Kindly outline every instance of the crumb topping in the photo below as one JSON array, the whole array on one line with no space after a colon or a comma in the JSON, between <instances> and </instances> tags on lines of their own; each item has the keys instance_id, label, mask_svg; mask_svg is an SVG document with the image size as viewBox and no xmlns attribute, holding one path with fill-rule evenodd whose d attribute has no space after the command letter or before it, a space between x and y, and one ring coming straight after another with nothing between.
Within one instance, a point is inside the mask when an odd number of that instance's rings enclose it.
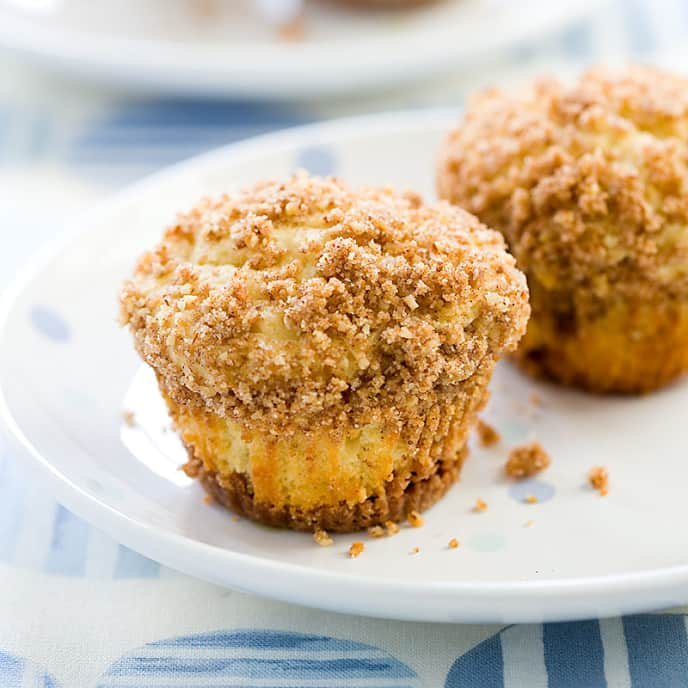
<instances>
[{"instance_id":1,"label":"crumb topping","mask_svg":"<svg viewBox=\"0 0 688 688\"><path fill-rule=\"evenodd\" d=\"M313 534L313 538L316 543L321 546L325 547L333 545L334 543L333 539L330 536L327 531L323 530L316 530Z\"/></svg>"},{"instance_id":2,"label":"crumb topping","mask_svg":"<svg viewBox=\"0 0 688 688\"><path fill-rule=\"evenodd\" d=\"M143 255L121 293L121 320L131 328L138 352L155 370L163 390L176 402L283 435L295 423L304 431L315 423L337 426L345 414L353 424L383 419L389 409L404 409L407 418L445 397L455 395L481 364L515 347L524 330L529 311L526 281L505 250L503 239L466 212L443 203L425 207L417 195L385 189L352 190L336 179L317 179L299 173L285 182L267 181L240 193L204 200L173 223L155 249Z\"/></svg>"},{"instance_id":3,"label":"crumb topping","mask_svg":"<svg viewBox=\"0 0 688 688\"><path fill-rule=\"evenodd\" d=\"M516 447L510 451L505 467L506 474L511 478L520 479L529 477L534 475L549 467L551 463L550 457L539 442L535 441L528 444Z\"/></svg>"},{"instance_id":4,"label":"crumb topping","mask_svg":"<svg viewBox=\"0 0 688 688\"><path fill-rule=\"evenodd\" d=\"M367 532L368 536L372 538L379 538L387 536L388 534L387 530L381 526L377 525L377 526L368 527Z\"/></svg>"},{"instance_id":5,"label":"crumb topping","mask_svg":"<svg viewBox=\"0 0 688 688\"><path fill-rule=\"evenodd\" d=\"M479 419L476 425L476 429L480 445L487 448L499 443L501 439L499 432L492 426L481 419Z\"/></svg>"},{"instance_id":6,"label":"crumb topping","mask_svg":"<svg viewBox=\"0 0 688 688\"><path fill-rule=\"evenodd\" d=\"M524 93L511 95L492 89L472 100L461 126L450 134L437 172L440 196L462 205L505 234L521 268L527 273L532 286L568 294L573 312L593 316L608 299L686 297L688 293L688 80L649 68L634 67L618 72L600 68L588 71L570 86L554 80L540 80Z\"/></svg>"},{"instance_id":7,"label":"crumb topping","mask_svg":"<svg viewBox=\"0 0 688 688\"><path fill-rule=\"evenodd\" d=\"M357 541L352 543L348 551L349 558L357 558L364 551L365 547L364 542Z\"/></svg>"},{"instance_id":8,"label":"crumb topping","mask_svg":"<svg viewBox=\"0 0 688 688\"><path fill-rule=\"evenodd\" d=\"M388 521L385 523L385 527L389 536L398 534L400 531L399 525L392 521Z\"/></svg>"},{"instance_id":9,"label":"crumb topping","mask_svg":"<svg viewBox=\"0 0 688 688\"><path fill-rule=\"evenodd\" d=\"M588 479L591 486L596 489L601 496L605 496L608 494L609 480L608 470L602 466L598 466L591 469L588 474Z\"/></svg>"},{"instance_id":10,"label":"crumb topping","mask_svg":"<svg viewBox=\"0 0 688 688\"><path fill-rule=\"evenodd\" d=\"M407 519L412 528L418 528L424 526L424 520L422 516L416 511L412 511L408 514Z\"/></svg>"}]
</instances>

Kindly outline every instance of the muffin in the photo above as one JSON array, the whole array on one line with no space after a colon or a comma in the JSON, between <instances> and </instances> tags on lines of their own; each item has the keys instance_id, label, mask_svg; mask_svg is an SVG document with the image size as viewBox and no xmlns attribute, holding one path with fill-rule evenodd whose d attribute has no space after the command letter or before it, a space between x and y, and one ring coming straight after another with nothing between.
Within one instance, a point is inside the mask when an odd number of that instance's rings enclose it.
<instances>
[{"instance_id":1,"label":"muffin","mask_svg":"<svg viewBox=\"0 0 688 688\"><path fill-rule=\"evenodd\" d=\"M459 128L451 132L439 156L438 181L439 196L466 208L504 234L520 268L526 273L531 294L532 317L516 356L527 371L565 384L600 392L641 393L659 388L684 373L688 367L688 80L648 68L635 67L616 72L598 68L585 73L571 86L547 79L514 96L491 90L472 100Z\"/></svg>"},{"instance_id":2,"label":"muffin","mask_svg":"<svg viewBox=\"0 0 688 688\"><path fill-rule=\"evenodd\" d=\"M264 524L307 530L351 531L400 519L435 502L456 479L465 456L467 432L486 399L487 385L498 355L515 348L524 331L529 311L525 279L506 250L502 237L465 212L448 204L426 207L417 195L385 189L352 190L339 181L298 174L282 183L271 180L237 194L202 201L167 230L159 246L141 258L121 293L121 317L131 330L138 353L154 370L173 421L188 451L187 473L199 479L216 501Z\"/></svg>"}]
</instances>

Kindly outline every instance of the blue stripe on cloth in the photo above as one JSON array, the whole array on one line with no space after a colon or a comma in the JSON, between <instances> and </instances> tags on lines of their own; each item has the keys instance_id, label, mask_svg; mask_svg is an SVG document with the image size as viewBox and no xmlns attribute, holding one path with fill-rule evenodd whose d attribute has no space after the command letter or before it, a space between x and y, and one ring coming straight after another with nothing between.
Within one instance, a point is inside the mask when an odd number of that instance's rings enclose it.
<instances>
[{"instance_id":1,"label":"blue stripe on cloth","mask_svg":"<svg viewBox=\"0 0 688 688\"><path fill-rule=\"evenodd\" d=\"M155 578L159 577L160 569L160 565L156 562L145 557L122 545L119 545L117 559L115 568L114 577L118 579L131 578Z\"/></svg>"},{"instance_id":2,"label":"blue stripe on cloth","mask_svg":"<svg viewBox=\"0 0 688 688\"><path fill-rule=\"evenodd\" d=\"M649 8L644 0L616 0L616 6L618 14L622 16L625 27L625 32L628 37L632 54L646 54L651 52L657 48L655 37L651 31L647 13Z\"/></svg>"},{"instance_id":3,"label":"blue stripe on cloth","mask_svg":"<svg viewBox=\"0 0 688 688\"><path fill-rule=\"evenodd\" d=\"M629 670L632 688L678 688L688 686L688 641L684 615L642 615L623 618L624 631L628 653Z\"/></svg>"},{"instance_id":4,"label":"blue stripe on cloth","mask_svg":"<svg viewBox=\"0 0 688 688\"><path fill-rule=\"evenodd\" d=\"M370 649L369 645L346 639L338 639L326 636L314 635L307 635L295 632L287 632L263 630L256 631L252 630L223 631L224 630L167 639L151 643L146 647L221 648L259 648L267 650L276 649L301 649L312 652L321 651L345 651Z\"/></svg>"},{"instance_id":5,"label":"blue stripe on cloth","mask_svg":"<svg viewBox=\"0 0 688 688\"><path fill-rule=\"evenodd\" d=\"M583 622L543 624L544 659L548 677L548 688L606 688L607 684L604 671L604 654L598 621L587 621Z\"/></svg>"},{"instance_id":6,"label":"blue stripe on cloth","mask_svg":"<svg viewBox=\"0 0 688 688\"><path fill-rule=\"evenodd\" d=\"M561 40L568 57L577 58L590 57L593 52L593 39L590 24L586 22L576 24L563 31Z\"/></svg>"},{"instance_id":7,"label":"blue stripe on cloth","mask_svg":"<svg viewBox=\"0 0 688 688\"><path fill-rule=\"evenodd\" d=\"M500 633L490 638L485 640L456 660L452 666L446 679L445 688L504 688L504 667Z\"/></svg>"},{"instance_id":8,"label":"blue stripe on cloth","mask_svg":"<svg viewBox=\"0 0 688 688\"><path fill-rule=\"evenodd\" d=\"M53 533L50 550L46 559L44 569L46 573L60 575L81 576L85 573L88 544L89 525L60 505L58 507L53 525Z\"/></svg>"},{"instance_id":9,"label":"blue stripe on cloth","mask_svg":"<svg viewBox=\"0 0 688 688\"><path fill-rule=\"evenodd\" d=\"M310 659L289 656L282 659L262 658L203 658L191 659L172 657L140 657L132 656L119 661L108 672L118 676L135 676L139 678L160 675L195 675L231 677L236 678L275 678L276 676L300 679L311 678L352 679L371 678L382 675L386 678L410 678L415 674L406 666L392 658L369 659L365 658Z\"/></svg>"},{"instance_id":10,"label":"blue stripe on cloth","mask_svg":"<svg viewBox=\"0 0 688 688\"><path fill-rule=\"evenodd\" d=\"M24 662L20 659L4 652L0 651L0 685L4 688L22 688Z\"/></svg>"},{"instance_id":11,"label":"blue stripe on cloth","mask_svg":"<svg viewBox=\"0 0 688 688\"><path fill-rule=\"evenodd\" d=\"M2 491L0 498L0 561L9 563L13 558L20 526L23 519L22 510L24 504L26 491L26 484L23 479L23 472L14 458L9 456L5 451L0 452L0 484Z\"/></svg>"}]
</instances>

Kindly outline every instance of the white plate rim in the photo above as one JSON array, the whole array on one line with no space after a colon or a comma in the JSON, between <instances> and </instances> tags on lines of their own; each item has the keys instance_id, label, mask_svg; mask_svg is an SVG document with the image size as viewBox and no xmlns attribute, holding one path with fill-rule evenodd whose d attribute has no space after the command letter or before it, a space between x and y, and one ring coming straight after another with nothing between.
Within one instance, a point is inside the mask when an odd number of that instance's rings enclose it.
<instances>
[{"instance_id":1,"label":"white plate rim","mask_svg":"<svg viewBox=\"0 0 688 688\"><path fill-rule=\"evenodd\" d=\"M688 597L688 563L630 573L551 580L500 582L406 582L366 576L352 577L326 571L315 572L307 566L265 559L207 544L130 517L68 479L39 452L15 421L3 389L0 385L0 421L14 447L46 476L59 502L127 546L166 565L199 578L266 597L327 610L400 620L487 623L518 623L598 618L659 609L684 603ZM8 321L16 298L60 251L89 231L89 220L122 207L160 183L230 156L255 155L262 149L292 148L299 139L304 144L360 131L361 127L406 128L424 123L449 127L457 118L456 108L418 110L407 110L344 118L295 127L233 143L166 168L122 190L73 220L74 227L36 252L0 296L0 357ZM467 605L460 618L445 618L440 605L448 596ZM201 561L225 564L228 575L213 577ZM400 596L415 595L414 613L396 605ZM284 587L275 590L273 574L281 578ZM547 610L533 603L539 601L551 605ZM233 574L241 568L241 575Z\"/></svg>"}]
</instances>

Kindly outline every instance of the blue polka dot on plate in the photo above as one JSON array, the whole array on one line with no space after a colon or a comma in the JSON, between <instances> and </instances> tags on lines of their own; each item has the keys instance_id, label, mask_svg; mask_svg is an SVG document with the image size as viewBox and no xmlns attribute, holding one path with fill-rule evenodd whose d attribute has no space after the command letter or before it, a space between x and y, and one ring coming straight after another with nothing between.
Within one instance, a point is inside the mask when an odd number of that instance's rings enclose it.
<instances>
[{"instance_id":1,"label":"blue polka dot on plate","mask_svg":"<svg viewBox=\"0 0 688 688\"><path fill-rule=\"evenodd\" d=\"M527 479L525 480L519 480L509 487L509 495L516 500L520 502L525 502L527 498L531 496L535 497L538 503L550 500L555 494L555 490L554 486L547 482L536 479Z\"/></svg>"},{"instance_id":2,"label":"blue polka dot on plate","mask_svg":"<svg viewBox=\"0 0 688 688\"><path fill-rule=\"evenodd\" d=\"M336 166L336 161L334 153L328 148L320 146L312 146L301 150L298 154L295 161L297 168L306 170L313 175L328 176L335 174Z\"/></svg>"},{"instance_id":3,"label":"blue polka dot on plate","mask_svg":"<svg viewBox=\"0 0 688 688\"><path fill-rule=\"evenodd\" d=\"M67 341L70 337L70 329L66 321L60 315L50 308L42 306L33 306L30 312L30 319L35 329L44 336L54 341Z\"/></svg>"}]
</instances>

